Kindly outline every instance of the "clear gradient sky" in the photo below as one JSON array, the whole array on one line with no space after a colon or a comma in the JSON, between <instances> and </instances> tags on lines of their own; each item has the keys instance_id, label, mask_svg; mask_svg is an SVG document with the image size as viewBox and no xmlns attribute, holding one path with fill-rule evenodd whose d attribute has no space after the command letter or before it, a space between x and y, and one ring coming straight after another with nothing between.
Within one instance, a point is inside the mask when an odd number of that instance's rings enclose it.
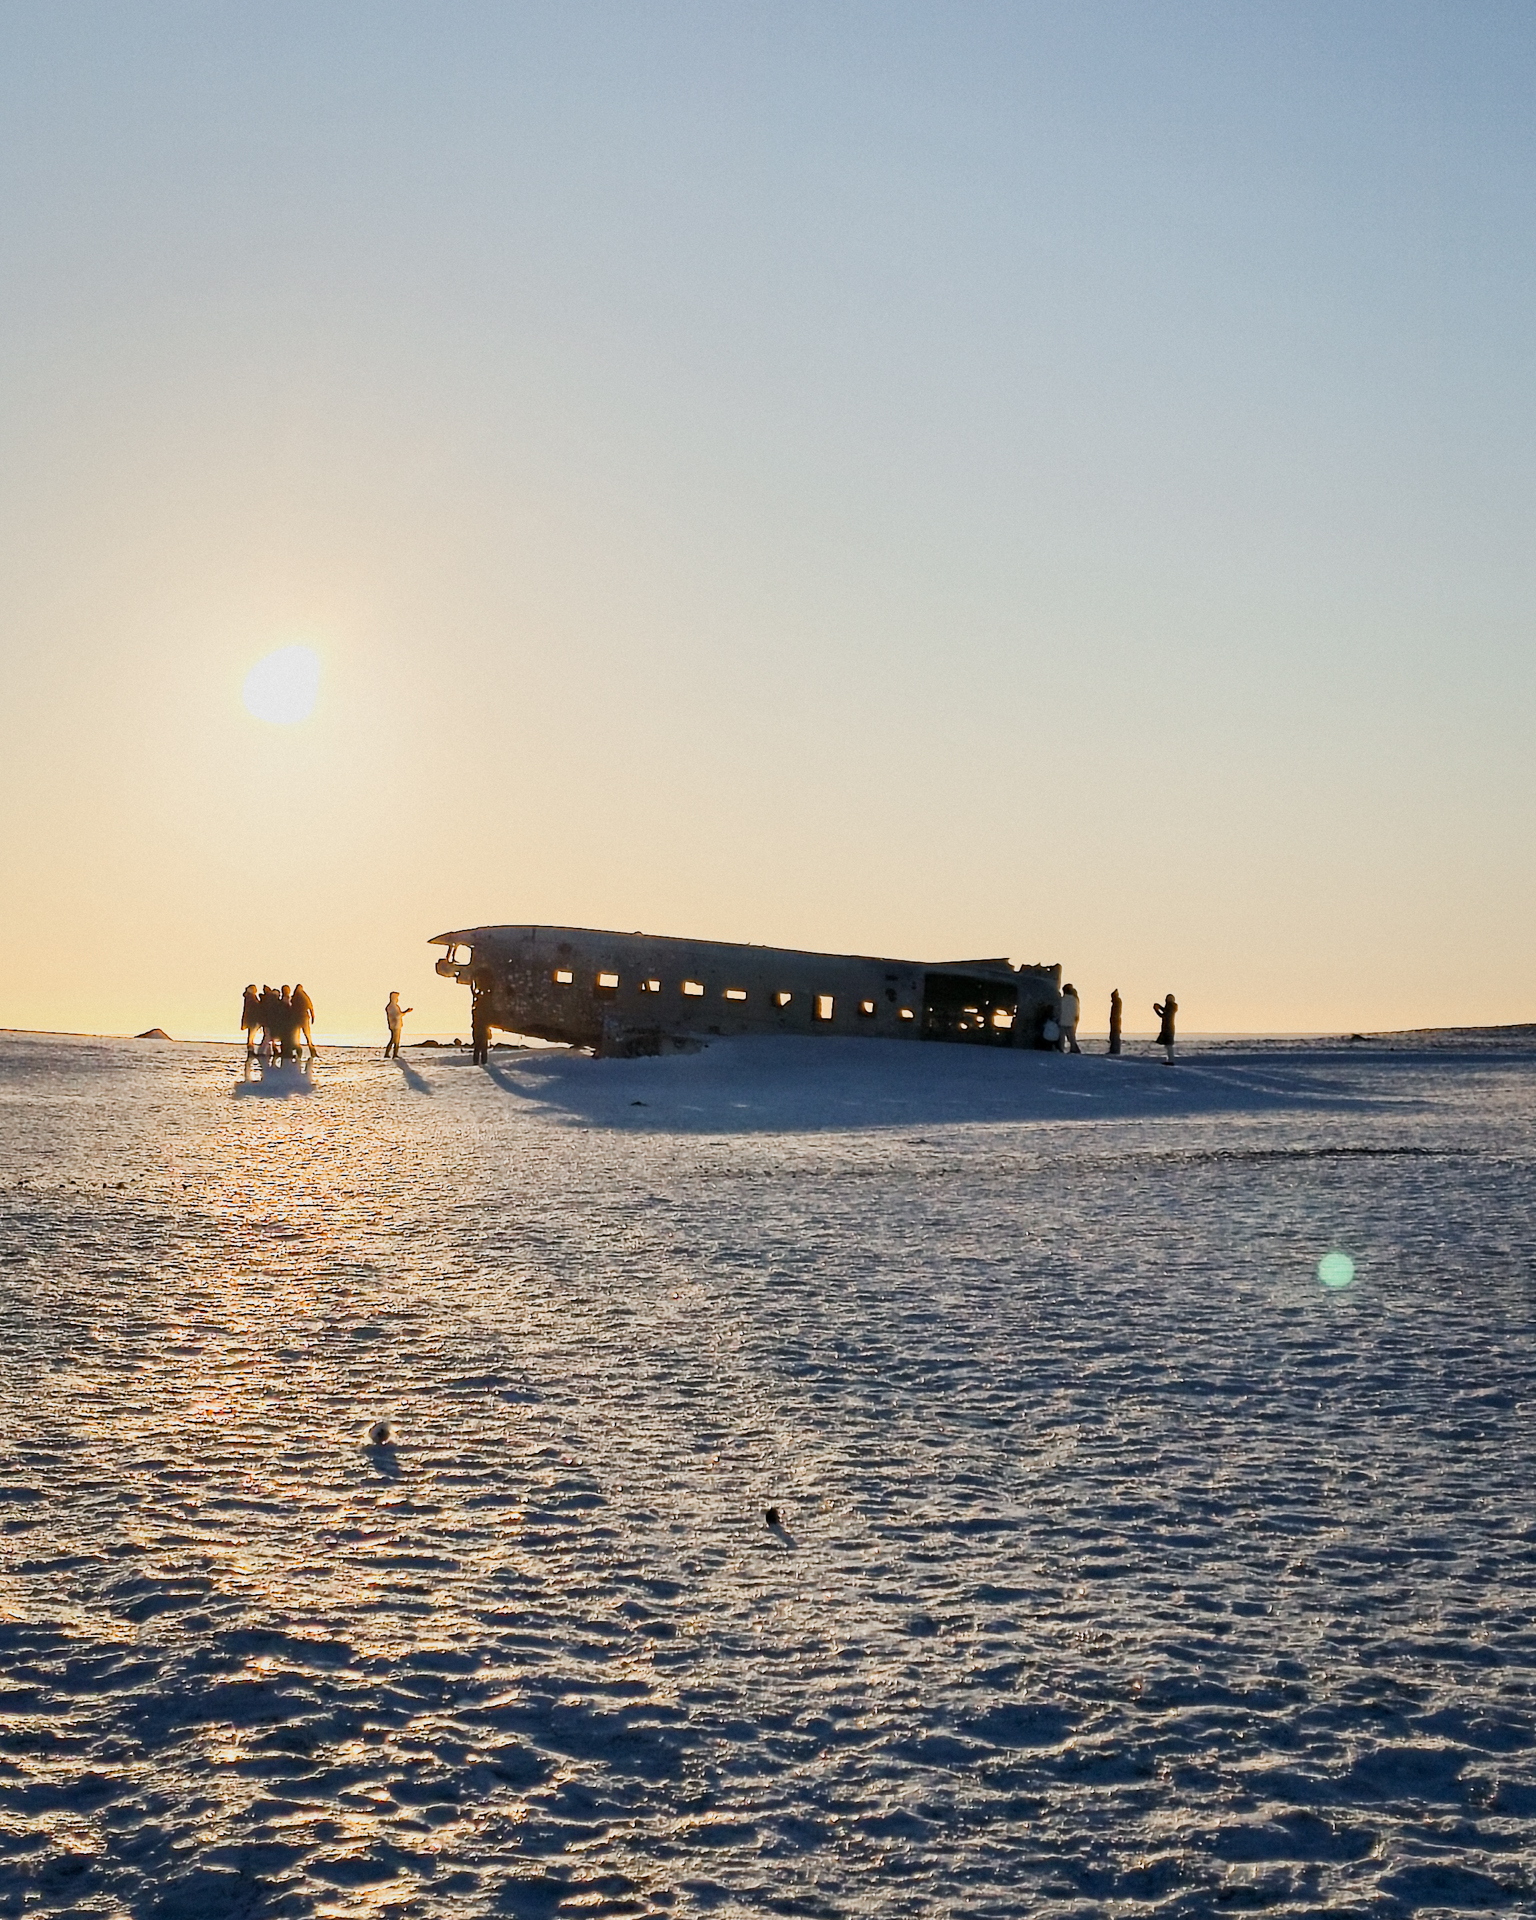
<instances>
[{"instance_id":1,"label":"clear gradient sky","mask_svg":"<svg viewBox=\"0 0 1536 1920\"><path fill-rule=\"evenodd\" d=\"M229 1032L246 979L306 980L329 1032L375 1028L389 987L417 1006L417 1031L464 1030L465 995L433 977L427 937L449 926L530 919L930 958L991 954L1064 962L1095 1029L1117 984L1135 1029L1171 986L1191 1030L1321 1030L1536 1019L1536 518L1536 10L1529 5L543 4L42 4L0 11L0 1026ZM285 729L248 716L239 689L259 656L299 641L323 659L315 716Z\"/></svg>"}]
</instances>

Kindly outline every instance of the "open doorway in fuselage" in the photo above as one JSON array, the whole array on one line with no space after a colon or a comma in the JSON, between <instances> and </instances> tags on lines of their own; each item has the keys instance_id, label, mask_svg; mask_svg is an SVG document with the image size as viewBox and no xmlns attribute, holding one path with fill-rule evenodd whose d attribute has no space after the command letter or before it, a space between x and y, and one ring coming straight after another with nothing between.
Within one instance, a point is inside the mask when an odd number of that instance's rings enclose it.
<instances>
[{"instance_id":1,"label":"open doorway in fuselage","mask_svg":"<svg viewBox=\"0 0 1536 1920\"><path fill-rule=\"evenodd\" d=\"M924 1039L1011 1047L1018 1004L1018 987L1001 981L952 974L926 973L924 979L921 1034Z\"/></svg>"}]
</instances>

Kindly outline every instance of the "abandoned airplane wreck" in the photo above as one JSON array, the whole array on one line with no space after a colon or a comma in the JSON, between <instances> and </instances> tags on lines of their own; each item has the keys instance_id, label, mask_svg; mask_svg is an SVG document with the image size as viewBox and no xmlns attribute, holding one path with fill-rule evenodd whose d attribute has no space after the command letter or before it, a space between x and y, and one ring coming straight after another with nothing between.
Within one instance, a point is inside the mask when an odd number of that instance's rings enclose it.
<instances>
[{"instance_id":1,"label":"abandoned airplane wreck","mask_svg":"<svg viewBox=\"0 0 1536 1920\"><path fill-rule=\"evenodd\" d=\"M444 933L429 943L447 948L435 971L472 987L475 1025L482 1034L497 1029L593 1049L604 1056L634 1056L693 1049L715 1037L773 1034L861 1036L1027 1048L1046 1046L1043 1029L1059 1010L1061 966L1013 966L1006 958L928 963L556 926L487 926Z\"/></svg>"}]
</instances>

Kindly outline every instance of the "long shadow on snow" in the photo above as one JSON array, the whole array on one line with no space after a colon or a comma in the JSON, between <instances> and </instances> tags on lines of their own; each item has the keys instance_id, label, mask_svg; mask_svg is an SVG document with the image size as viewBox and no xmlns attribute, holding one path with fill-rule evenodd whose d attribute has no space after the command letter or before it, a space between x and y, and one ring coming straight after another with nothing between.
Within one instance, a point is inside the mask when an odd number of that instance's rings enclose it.
<instances>
[{"instance_id":1,"label":"long shadow on snow","mask_svg":"<svg viewBox=\"0 0 1536 1920\"><path fill-rule=\"evenodd\" d=\"M1191 1055L1170 1070L1158 1055L1080 1056L862 1039L769 1037L716 1041L699 1054L608 1061L560 1051L523 1054L514 1065L491 1063L482 1070L501 1090L573 1125L675 1133L803 1132L953 1124L1135 1119L1310 1110L1402 1109L1405 1100L1367 1087L1368 1076L1348 1056Z\"/></svg>"},{"instance_id":2,"label":"long shadow on snow","mask_svg":"<svg viewBox=\"0 0 1536 1920\"><path fill-rule=\"evenodd\" d=\"M255 1067L247 1061L243 1076L233 1087L234 1098L285 1099L309 1095L316 1090L311 1068L295 1064Z\"/></svg>"},{"instance_id":3,"label":"long shadow on snow","mask_svg":"<svg viewBox=\"0 0 1536 1920\"><path fill-rule=\"evenodd\" d=\"M394 1062L406 1084L413 1092L430 1096L434 1090L424 1077L403 1061L396 1057Z\"/></svg>"}]
</instances>

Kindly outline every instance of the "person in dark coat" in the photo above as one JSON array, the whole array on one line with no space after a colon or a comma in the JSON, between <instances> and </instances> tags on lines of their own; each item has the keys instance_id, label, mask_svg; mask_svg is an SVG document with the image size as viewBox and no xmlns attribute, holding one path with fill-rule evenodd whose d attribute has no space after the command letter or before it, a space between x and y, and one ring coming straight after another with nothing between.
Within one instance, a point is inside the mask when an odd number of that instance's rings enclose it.
<instances>
[{"instance_id":1,"label":"person in dark coat","mask_svg":"<svg viewBox=\"0 0 1536 1920\"><path fill-rule=\"evenodd\" d=\"M1110 1055L1117 1056L1121 1054L1122 1023L1122 999L1118 989L1114 989L1111 994L1109 1024L1109 1040L1108 1051Z\"/></svg>"},{"instance_id":2,"label":"person in dark coat","mask_svg":"<svg viewBox=\"0 0 1536 1920\"><path fill-rule=\"evenodd\" d=\"M1174 1062L1175 1018L1178 1008L1174 995L1169 991L1163 1003L1154 1003L1153 1008L1161 1023L1156 1043L1165 1048L1167 1064L1171 1066Z\"/></svg>"},{"instance_id":3,"label":"person in dark coat","mask_svg":"<svg viewBox=\"0 0 1536 1920\"><path fill-rule=\"evenodd\" d=\"M241 1026L244 1031L247 1045L247 1058L253 1057L256 1050L255 1035L261 1027L261 999L256 987L253 982L244 989L241 1022Z\"/></svg>"},{"instance_id":4,"label":"person in dark coat","mask_svg":"<svg viewBox=\"0 0 1536 1920\"><path fill-rule=\"evenodd\" d=\"M490 994L482 988L477 986L472 997L472 1036L473 1060L475 1064L488 1064L490 1045Z\"/></svg>"},{"instance_id":5,"label":"person in dark coat","mask_svg":"<svg viewBox=\"0 0 1536 1920\"><path fill-rule=\"evenodd\" d=\"M281 989L278 1001L277 1012L279 1027L279 1041L282 1057L285 1062L292 1060L296 1053L296 1037L297 1025L292 1004L290 987L285 983Z\"/></svg>"},{"instance_id":6,"label":"person in dark coat","mask_svg":"<svg viewBox=\"0 0 1536 1920\"><path fill-rule=\"evenodd\" d=\"M262 1034L259 1051L264 1062L275 1058L278 1041L278 996L270 985L264 983L259 998Z\"/></svg>"}]
</instances>

